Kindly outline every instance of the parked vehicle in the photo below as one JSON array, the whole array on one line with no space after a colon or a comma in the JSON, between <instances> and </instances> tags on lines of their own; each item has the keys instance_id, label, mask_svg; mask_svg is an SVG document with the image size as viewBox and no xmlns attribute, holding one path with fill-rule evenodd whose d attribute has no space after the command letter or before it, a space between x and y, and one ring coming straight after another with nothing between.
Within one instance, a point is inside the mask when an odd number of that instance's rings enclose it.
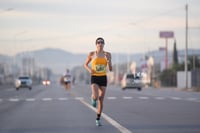
<instances>
[{"instance_id":1,"label":"parked vehicle","mask_svg":"<svg viewBox=\"0 0 200 133\"><path fill-rule=\"evenodd\" d=\"M133 88L139 90L137 91L141 91L143 86L144 86L144 85L142 81L142 77L140 75L136 74L124 74L124 75L121 82L121 88L124 90L128 88Z\"/></svg>"},{"instance_id":2,"label":"parked vehicle","mask_svg":"<svg viewBox=\"0 0 200 133\"><path fill-rule=\"evenodd\" d=\"M19 88L29 88L30 91L32 88L32 79L30 77L26 76L21 76L17 78L15 82L15 86L16 90L19 90Z\"/></svg>"}]
</instances>

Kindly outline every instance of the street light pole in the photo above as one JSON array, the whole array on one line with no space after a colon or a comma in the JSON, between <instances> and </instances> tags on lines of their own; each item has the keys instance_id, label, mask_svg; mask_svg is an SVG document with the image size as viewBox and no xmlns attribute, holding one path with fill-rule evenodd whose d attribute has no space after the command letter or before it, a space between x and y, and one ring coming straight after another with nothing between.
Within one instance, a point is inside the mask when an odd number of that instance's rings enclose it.
<instances>
[{"instance_id":1,"label":"street light pole","mask_svg":"<svg viewBox=\"0 0 200 133\"><path fill-rule=\"evenodd\" d=\"M185 39L185 87L187 90L188 86L188 63L187 62L188 58L187 60L188 56L188 5L187 3L185 7L186 13L186 18L185 22L186 24Z\"/></svg>"}]
</instances>

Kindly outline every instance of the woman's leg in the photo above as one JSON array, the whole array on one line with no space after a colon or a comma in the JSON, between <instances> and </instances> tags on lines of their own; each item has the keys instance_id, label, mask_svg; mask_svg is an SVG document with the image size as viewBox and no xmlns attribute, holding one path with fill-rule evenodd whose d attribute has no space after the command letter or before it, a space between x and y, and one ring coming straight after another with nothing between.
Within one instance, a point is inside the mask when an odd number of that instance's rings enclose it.
<instances>
[{"instance_id":1,"label":"woman's leg","mask_svg":"<svg viewBox=\"0 0 200 133\"><path fill-rule=\"evenodd\" d=\"M91 98L95 100L98 98L98 86L96 84L92 84L91 87L92 93Z\"/></svg>"},{"instance_id":2,"label":"woman's leg","mask_svg":"<svg viewBox=\"0 0 200 133\"><path fill-rule=\"evenodd\" d=\"M99 87L98 92L99 96L98 101L98 105L97 114L101 114L101 113L103 109L103 102L106 90L106 87Z\"/></svg>"},{"instance_id":3,"label":"woman's leg","mask_svg":"<svg viewBox=\"0 0 200 133\"><path fill-rule=\"evenodd\" d=\"M96 84L92 84L91 87L92 92L91 99L91 103L93 107L96 107L98 95L98 86Z\"/></svg>"}]
</instances>

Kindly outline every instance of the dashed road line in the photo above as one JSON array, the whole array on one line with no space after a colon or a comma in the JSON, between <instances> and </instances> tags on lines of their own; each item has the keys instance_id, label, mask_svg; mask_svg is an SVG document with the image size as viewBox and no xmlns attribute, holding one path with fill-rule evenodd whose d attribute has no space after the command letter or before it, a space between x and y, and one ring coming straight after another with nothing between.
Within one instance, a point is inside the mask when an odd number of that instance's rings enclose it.
<instances>
[{"instance_id":1,"label":"dashed road line","mask_svg":"<svg viewBox=\"0 0 200 133\"><path fill-rule=\"evenodd\" d=\"M121 97L124 99L133 99L133 97L125 96Z\"/></svg>"},{"instance_id":2,"label":"dashed road line","mask_svg":"<svg viewBox=\"0 0 200 133\"><path fill-rule=\"evenodd\" d=\"M155 97L156 100L164 100L166 98L164 97Z\"/></svg>"},{"instance_id":3,"label":"dashed road line","mask_svg":"<svg viewBox=\"0 0 200 133\"><path fill-rule=\"evenodd\" d=\"M69 99L65 97L60 97L62 98L58 98L58 100L63 101L65 101Z\"/></svg>"},{"instance_id":4,"label":"dashed road line","mask_svg":"<svg viewBox=\"0 0 200 133\"><path fill-rule=\"evenodd\" d=\"M21 101L17 98L10 98L9 101L14 102L16 102Z\"/></svg>"},{"instance_id":5,"label":"dashed road line","mask_svg":"<svg viewBox=\"0 0 200 133\"><path fill-rule=\"evenodd\" d=\"M146 100L150 98L148 97L137 97L140 99Z\"/></svg>"},{"instance_id":6,"label":"dashed road line","mask_svg":"<svg viewBox=\"0 0 200 133\"><path fill-rule=\"evenodd\" d=\"M179 97L170 97L171 99L176 100L181 100L181 98Z\"/></svg>"},{"instance_id":7,"label":"dashed road line","mask_svg":"<svg viewBox=\"0 0 200 133\"><path fill-rule=\"evenodd\" d=\"M118 98L115 97L107 97L108 100L114 100Z\"/></svg>"},{"instance_id":8,"label":"dashed road line","mask_svg":"<svg viewBox=\"0 0 200 133\"><path fill-rule=\"evenodd\" d=\"M194 101L198 99L196 98L187 98L186 100L190 101Z\"/></svg>"},{"instance_id":9,"label":"dashed road line","mask_svg":"<svg viewBox=\"0 0 200 133\"><path fill-rule=\"evenodd\" d=\"M81 97L75 97L76 100L83 100L85 98Z\"/></svg>"},{"instance_id":10,"label":"dashed road line","mask_svg":"<svg viewBox=\"0 0 200 133\"><path fill-rule=\"evenodd\" d=\"M42 98L42 101L52 101L52 98Z\"/></svg>"},{"instance_id":11,"label":"dashed road line","mask_svg":"<svg viewBox=\"0 0 200 133\"><path fill-rule=\"evenodd\" d=\"M168 99L175 100L181 100L195 102L200 102L200 99L198 98L191 97L189 98L173 97L158 97L160 96L154 97L141 96L137 97L127 96L117 97L113 96L109 96L105 98L108 100L115 100L119 99L128 100L134 99L147 100L151 98L151 99L160 100L164 100ZM60 101L75 100L83 100L84 98L85 97L77 97L70 98L66 97L52 98L51 97L41 98L39 98L35 99L37 98L12 98L6 99L0 98L0 102L8 101L10 102L14 102L25 101L29 102L38 101L56 101L56 100Z\"/></svg>"},{"instance_id":12,"label":"dashed road line","mask_svg":"<svg viewBox=\"0 0 200 133\"><path fill-rule=\"evenodd\" d=\"M28 98L26 99L25 100L25 101L29 101L32 102L36 100L35 98Z\"/></svg>"}]
</instances>

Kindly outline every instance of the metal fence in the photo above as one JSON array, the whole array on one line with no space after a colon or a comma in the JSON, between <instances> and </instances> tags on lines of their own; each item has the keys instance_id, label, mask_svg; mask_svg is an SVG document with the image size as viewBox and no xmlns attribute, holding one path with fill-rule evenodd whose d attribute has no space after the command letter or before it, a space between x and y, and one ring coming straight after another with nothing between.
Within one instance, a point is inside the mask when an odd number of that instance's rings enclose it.
<instances>
[{"instance_id":1,"label":"metal fence","mask_svg":"<svg viewBox=\"0 0 200 133\"><path fill-rule=\"evenodd\" d=\"M191 71L192 75L191 73L191 78L192 82L191 80L192 87L200 87L200 69L195 69L197 70L193 70Z\"/></svg>"}]
</instances>

